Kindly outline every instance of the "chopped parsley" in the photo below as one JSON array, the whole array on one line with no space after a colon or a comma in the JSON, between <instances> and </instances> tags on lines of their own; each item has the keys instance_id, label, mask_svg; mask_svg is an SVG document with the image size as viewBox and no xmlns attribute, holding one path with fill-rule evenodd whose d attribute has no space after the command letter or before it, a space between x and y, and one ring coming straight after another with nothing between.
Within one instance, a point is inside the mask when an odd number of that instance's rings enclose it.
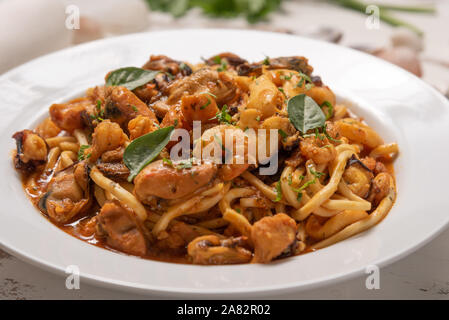
<instances>
[{"instance_id":1,"label":"chopped parsley","mask_svg":"<svg viewBox=\"0 0 449 320\"><path fill-rule=\"evenodd\" d=\"M326 120L330 119L333 115L333 105L328 101L324 101L321 105L320 107L323 108L325 105L328 109L328 112L326 116Z\"/></svg>"},{"instance_id":2,"label":"chopped parsley","mask_svg":"<svg viewBox=\"0 0 449 320\"><path fill-rule=\"evenodd\" d=\"M222 63L222 59L221 57L217 55L218 56L213 57L212 61L213 60L215 64L220 64Z\"/></svg>"},{"instance_id":3,"label":"chopped parsley","mask_svg":"<svg viewBox=\"0 0 449 320\"><path fill-rule=\"evenodd\" d=\"M78 161L81 161L90 157L90 154L86 155L85 157L84 152L84 151L90 147L89 145L81 145L78 152Z\"/></svg>"},{"instance_id":4,"label":"chopped parsley","mask_svg":"<svg viewBox=\"0 0 449 320\"><path fill-rule=\"evenodd\" d=\"M276 198L272 201L276 202L279 202L282 198L282 192L281 185L281 181L279 180L276 184L275 189L276 187Z\"/></svg>"},{"instance_id":5,"label":"chopped parsley","mask_svg":"<svg viewBox=\"0 0 449 320\"><path fill-rule=\"evenodd\" d=\"M313 83L308 83L305 85L305 89L308 90L309 90L315 86Z\"/></svg>"},{"instance_id":6,"label":"chopped parsley","mask_svg":"<svg viewBox=\"0 0 449 320\"><path fill-rule=\"evenodd\" d=\"M92 120L96 120L99 122L103 121L104 119L104 110L100 107L102 106L102 102L101 100L97 100L96 103L96 111L95 113L90 115L90 117Z\"/></svg>"},{"instance_id":7,"label":"chopped parsley","mask_svg":"<svg viewBox=\"0 0 449 320\"><path fill-rule=\"evenodd\" d=\"M284 97L287 98L287 96L283 88L282 87L278 87L278 90L284 94L282 95L286 96Z\"/></svg>"},{"instance_id":8,"label":"chopped parsley","mask_svg":"<svg viewBox=\"0 0 449 320\"><path fill-rule=\"evenodd\" d=\"M288 136L286 132L281 129L278 129L278 131L281 136L283 141L285 141Z\"/></svg>"},{"instance_id":9,"label":"chopped parsley","mask_svg":"<svg viewBox=\"0 0 449 320\"><path fill-rule=\"evenodd\" d=\"M216 95L211 93L212 92L205 91L198 94L202 95L200 94L206 94L214 98L215 99L217 99L217 96Z\"/></svg>"},{"instance_id":10,"label":"chopped parsley","mask_svg":"<svg viewBox=\"0 0 449 320\"><path fill-rule=\"evenodd\" d=\"M323 133L328 139L329 140L335 142L340 143L343 141L336 139L335 139L329 135L329 133L327 131L327 124L325 124L323 128Z\"/></svg>"},{"instance_id":11,"label":"chopped parsley","mask_svg":"<svg viewBox=\"0 0 449 320\"><path fill-rule=\"evenodd\" d=\"M292 73L290 73L289 76L283 75L280 76L280 79L287 80L291 80L294 74Z\"/></svg>"},{"instance_id":12,"label":"chopped parsley","mask_svg":"<svg viewBox=\"0 0 449 320\"><path fill-rule=\"evenodd\" d=\"M206 92L201 92L200 95L208 95L214 98L215 99L217 99L216 95L213 94L209 92L205 91ZM205 109L208 105L210 105L212 101L211 101L209 97L207 102L208 103L206 103L200 107L201 110Z\"/></svg>"},{"instance_id":13,"label":"chopped parsley","mask_svg":"<svg viewBox=\"0 0 449 320\"><path fill-rule=\"evenodd\" d=\"M193 167L193 159L191 158L186 161L180 162L176 167L176 169L180 170L185 169L189 169Z\"/></svg>"},{"instance_id":14,"label":"chopped parsley","mask_svg":"<svg viewBox=\"0 0 449 320\"><path fill-rule=\"evenodd\" d=\"M176 164L171 161L173 160L164 157L162 160L163 162L164 163L171 167L172 167L178 170L193 168L193 158L191 158L185 161L180 162ZM195 175L192 171L192 177Z\"/></svg>"},{"instance_id":15,"label":"chopped parsley","mask_svg":"<svg viewBox=\"0 0 449 320\"><path fill-rule=\"evenodd\" d=\"M307 75L301 72L299 72L299 75L301 78L297 85L297 87L303 87L304 83L306 83L305 86L306 90L308 90L312 87L314 86L310 77Z\"/></svg>"},{"instance_id":16,"label":"chopped parsley","mask_svg":"<svg viewBox=\"0 0 449 320\"><path fill-rule=\"evenodd\" d=\"M331 137L327 131L327 124L324 124L324 126L320 128L315 128L315 130L313 134L304 134L303 136L304 138L311 137L315 136L315 138L320 140L323 141L325 137L330 141L337 142L335 143L340 143L343 141L333 138L332 135ZM322 129L322 133L319 132L319 129Z\"/></svg>"},{"instance_id":17,"label":"chopped parsley","mask_svg":"<svg viewBox=\"0 0 449 320\"><path fill-rule=\"evenodd\" d=\"M218 73L219 72L228 70L227 69L227 65L226 61L222 61L220 67L217 68Z\"/></svg>"},{"instance_id":18,"label":"chopped parsley","mask_svg":"<svg viewBox=\"0 0 449 320\"><path fill-rule=\"evenodd\" d=\"M200 110L203 110L204 109L211 104L211 101L209 97L207 102L208 103L206 103L200 107Z\"/></svg>"},{"instance_id":19,"label":"chopped parsley","mask_svg":"<svg viewBox=\"0 0 449 320\"><path fill-rule=\"evenodd\" d=\"M228 109L227 105L224 105L221 110L222 111L217 112L215 116L209 120L216 119L221 123L225 123L232 124L232 118L230 114L228 113L227 109Z\"/></svg>"},{"instance_id":20,"label":"chopped parsley","mask_svg":"<svg viewBox=\"0 0 449 320\"><path fill-rule=\"evenodd\" d=\"M325 173L316 171L311 168L309 169L311 173L314 177L315 177L319 179L323 176L325 175Z\"/></svg>"},{"instance_id":21,"label":"chopped parsley","mask_svg":"<svg viewBox=\"0 0 449 320\"><path fill-rule=\"evenodd\" d=\"M303 195L302 193L306 188L315 183L316 183L316 178L313 179L308 181L304 183L301 187L297 188L292 188L294 192L296 192L298 193L297 198L298 201L301 201Z\"/></svg>"},{"instance_id":22,"label":"chopped parsley","mask_svg":"<svg viewBox=\"0 0 449 320\"><path fill-rule=\"evenodd\" d=\"M164 163L168 165L173 167L173 162L171 160L164 157L162 160L163 162Z\"/></svg>"},{"instance_id":23,"label":"chopped parsley","mask_svg":"<svg viewBox=\"0 0 449 320\"><path fill-rule=\"evenodd\" d=\"M292 190L298 194L297 196L297 200L300 201L301 201L303 194L302 192L311 185L316 183L316 180L322 177L326 173L316 171L311 168L310 167L310 172L314 177L313 179L306 182L300 187L298 188L292 188ZM288 179L289 179L288 182L290 186L292 185L292 181L291 174ZM301 180L305 178L305 177L301 175L300 178Z\"/></svg>"},{"instance_id":24,"label":"chopped parsley","mask_svg":"<svg viewBox=\"0 0 449 320\"><path fill-rule=\"evenodd\" d=\"M135 105L131 105L132 109L136 112L138 112L138 110L136 106Z\"/></svg>"}]
</instances>

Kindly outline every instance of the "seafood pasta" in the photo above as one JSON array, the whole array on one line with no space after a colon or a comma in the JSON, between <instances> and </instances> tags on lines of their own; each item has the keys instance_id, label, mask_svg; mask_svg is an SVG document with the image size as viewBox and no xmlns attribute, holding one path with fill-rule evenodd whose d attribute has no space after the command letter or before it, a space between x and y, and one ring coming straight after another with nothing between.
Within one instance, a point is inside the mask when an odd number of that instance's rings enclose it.
<instances>
[{"instance_id":1,"label":"seafood pasta","mask_svg":"<svg viewBox=\"0 0 449 320\"><path fill-rule=\"evenodd\" d=\"M21 174L25 191L31 200L52 223L79 239L104 248L145 258L174 262L200 264L268 263L273 260L298 255L328 246L371 228L385 217L395 202L396 190L392 162L398 151L397 143L385 143L381 136L366 123L348 110L348 106L338 102L332 90L313 71L306 58L298 56L273 58L251 63L232 53L222 53L196 64L174 60L162 55L152 56L142 68L126 67L111 71L106 75L104 84L88 89L85 95L67 102L50 105L48 117L32 130L24 130L13 134L17 147L13 159L16 170Z\"/></svg>"}]
</instances>

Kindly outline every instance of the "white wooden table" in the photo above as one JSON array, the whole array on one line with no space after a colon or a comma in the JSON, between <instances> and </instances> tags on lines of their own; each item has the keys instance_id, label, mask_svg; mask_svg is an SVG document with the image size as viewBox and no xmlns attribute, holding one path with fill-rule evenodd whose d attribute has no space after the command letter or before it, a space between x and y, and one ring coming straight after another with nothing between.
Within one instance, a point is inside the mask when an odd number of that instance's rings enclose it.
<instances>
[{"instance_id":1,"label":"white wooden table","mask_svg":"<svg viewBox=\"0 0 449 320\"><path fill-rule=\"evenodd\" d=\"M333 285L325 287L287 295L279 295L268 297L274 299L449 299L449 229L427 245L402 260L380 270L380 289L367 290L365 286L366 276L360 277ZM79 290L68 290L65 286L65 278L39 269L0 251L0 299L148 299L161 298L156 296L142 296L93 286L81 282Z\"/></svg>"},{"instance_id":2,"label":"white wooden table","mask_svg":"<svg viewBox=\"0 0 449 320\"><path fill-rule=\"evenodd\" d=\"M449 229L427 245L400 261L380 270L380 290L367 290L365 286L366 277L361 277L334 285L285 296L274 296L270 298L295 299L344 299L348 298L361 299L449 299ZM154 296L140 296L93 286L81 282L80 290L66 290L65 279L27 264L0 250L0 299L139 299L158 298ZM367 30L364 26L365 17L357 13L332 7L325 4L306 1L292 1L285 4L286 13L276 13L269 23L258 27L272 30L281 29L288 29L296 33L301 33L305 26L321 23L328 26L333 26L345 32L341 44L348 45L366 44L373 45L387 45L392 29L384 25L378 30ZM424 55L436 59L448 59L449 53L449 1L437 0L438 16L434 17L405 14L396 15L420 25L426 34ZM177 21L158 13L150 15L149 30L192 27L222 27L245 28L250 27L242 20L225 21L218 19L212 20L199 16L197 12L193 12L187 16ZM424 63L424 79L443 90L449 88L449 72L430 63Z\"/></svg>"}]
</instances>

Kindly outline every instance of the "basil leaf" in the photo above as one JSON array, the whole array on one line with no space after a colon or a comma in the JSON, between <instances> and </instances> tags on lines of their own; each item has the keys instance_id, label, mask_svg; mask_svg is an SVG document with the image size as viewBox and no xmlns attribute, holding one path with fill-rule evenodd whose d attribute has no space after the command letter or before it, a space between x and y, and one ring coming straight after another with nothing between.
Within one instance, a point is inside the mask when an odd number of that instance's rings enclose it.
<instances>
[{"instance_id":1,"label":"basil leaf","mask_svg":"<svg viewBox=\"0 0 449 320\"><path fill-rule=\"evenodd\" d=\"M138 173L146 166L154 160L168 143L170 139L170 136L174 128L173 126L169 126L144 135L134 140L126 147L123 158L125 164L131 172L127 180L131 182Z\"/></svg>"},{"instance_id":2,"label":"basil leaf","mask_svg":"<svg viewBox=\"0 0 449 320\"><path fill-rule=\"evenodd\" d=\"M123 86L130 90L134 90L134 89L143 85L153 80L160 71L155 71L147 70L135 67L125 67L112 71L107 77L106 81L106 85L111 86Z\"/></svg>"},{"instance_id":3,"label":"basil leaf","mask_svg":"<svg viewBox=\"0 0 449 320\"><path fill-rule=\"evenodd\" d=\"M323 127L325 123L326 117L319 106L313 99L308 96L304 94L300 94L288 100L287 107L288 114L290 122L294 125L294 127L298 130L304 135L308 130Z\"/></svg>"}]
</instances>

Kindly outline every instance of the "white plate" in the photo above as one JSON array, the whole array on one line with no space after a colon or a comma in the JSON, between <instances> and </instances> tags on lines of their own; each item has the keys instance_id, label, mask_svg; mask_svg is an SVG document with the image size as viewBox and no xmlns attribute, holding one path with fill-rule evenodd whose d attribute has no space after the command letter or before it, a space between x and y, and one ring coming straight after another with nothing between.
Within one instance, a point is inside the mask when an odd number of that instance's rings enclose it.
<instances>
[{"instance_id":1,"label":"white plate","mask_svg":"<svg viewBox=\"0 0 449 320\"><path fill-rule=\"evenodd\" d=\"M281 34L234 30L183 30L138 34L98 41L51 54L30 62L7 73L0 78L1 148L4 154L0 159L0 212L0 245L9 252L29 262L63 274L69 265L78 265L83 280L111 287L118 287L134 291L180 297L231 297L260 296L309 288L331 283L363 273L368 265L384 266L410 253L431 239L446 226L449 220L449 198L447 191L449 172L445 167L449 162L449 103L445 98L416 77L388 63L356 51L322 42ZM15 146L11 136L15 131L34 127L46 114L50 105L79 95L90 86L102 83L106 72L118 67L143 65L150 54L165 54L176 59L195 62L223 51L233 52L251 61L270 56L304 55L308 58L315 71L341 98L352 102L351 110L363 118L379 132L387 142L398 141L401 152L395 164L398 193L397 201L390 213L379 225L359 235L319 251L265 265L199 266L164 263L141 259L112 252L85 243L63 232L42 217L25 196L19 179L13 168L9 152Z\"/></svg>"}]
</instances>

